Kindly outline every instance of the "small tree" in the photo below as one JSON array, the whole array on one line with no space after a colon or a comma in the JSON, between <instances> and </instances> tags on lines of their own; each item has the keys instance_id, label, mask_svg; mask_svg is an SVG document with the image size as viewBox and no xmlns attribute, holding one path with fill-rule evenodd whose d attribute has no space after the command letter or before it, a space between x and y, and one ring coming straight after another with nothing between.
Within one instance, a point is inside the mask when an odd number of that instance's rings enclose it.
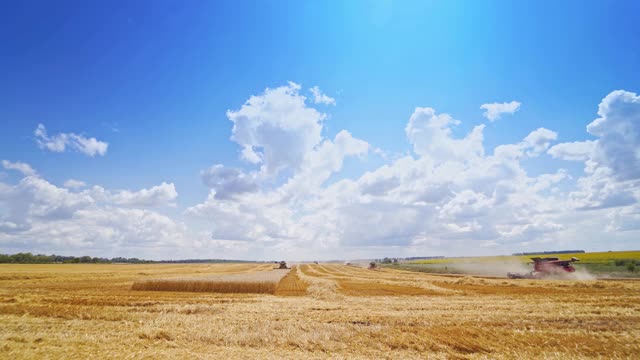
<instances>
[{"instance_id":1,"label":"small tree","mask_svg":"<svg viewBox=\"0 0 640 360\"><path fill-rule=\"evenodd\" d=\"M632 273L635 273L636 269L636 267L635 263L631 262L627 265L627 270Z\"/></svg>"}]
</instances>

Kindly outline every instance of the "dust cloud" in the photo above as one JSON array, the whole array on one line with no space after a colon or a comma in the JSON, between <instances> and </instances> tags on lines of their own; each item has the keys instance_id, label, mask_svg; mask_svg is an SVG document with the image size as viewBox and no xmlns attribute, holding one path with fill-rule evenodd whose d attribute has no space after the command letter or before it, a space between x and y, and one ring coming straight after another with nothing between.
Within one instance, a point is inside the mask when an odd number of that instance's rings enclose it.
<instances>
[{"instance_id":1,"label":"dust cloud","mask_svg":"<svg viewBox=\"0 0 640 360\"><path fill-rule=\"evenodd\" d=\"M502 261L498 262L474 263L459 263L447 264L446 266L453 271L471 275L506 277L508 272L517 273L528 273L532 271L532 268L528 267L523 263L516 261Z\"/></svg>"},{"instance_id":2,"label":"dust cloud","mask_svg":"<svg viewBox=\"0 0 640 360\"><path fill-rule=\"evenodd\" d=\"M500 262L472 263L457 263L445 265L453 272L458 272L470 275L506 277L508 273L518 273L525 274L529 273L533 270L533 266L517 261L498 261ZM551 274L547 274L543 279L558 280L595 280L597 277L590 273L585 268L577 268L575 272L571 273L561 271Z\"/></svg>"}]
</instances>

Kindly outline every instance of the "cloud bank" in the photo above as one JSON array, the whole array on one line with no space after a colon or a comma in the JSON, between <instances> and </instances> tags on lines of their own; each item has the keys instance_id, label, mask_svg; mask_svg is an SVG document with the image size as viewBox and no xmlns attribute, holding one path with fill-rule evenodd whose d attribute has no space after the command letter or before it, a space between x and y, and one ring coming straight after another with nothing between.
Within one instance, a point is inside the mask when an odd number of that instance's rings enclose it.
<instances>
[{"instance_id":1,"label":"cloud bank","mask_svg":"<svg viewBox=\"0 0 640 360\"><path fill-rule=\"evenodd\" d=\"M454 137L453 128L461 123L451 115L429 107L417 107L408 120L405 131L413 152L354 178L338 177L345 158L369 156L370 144L342 130L333 140L320 136L327 115L316 110L299 93L299 85L291 84L253 96L238 110L228 112L229 119L237 125L240 113L251 114L242 118L242 128L234 127L233 139L241 145L268 149L269 155L257 154L252 178L240 170L229 171L219 188L236 196L217 196L215 191L203 202L187 209L187 214L209 225L213 239L251 242L252 247L276 249L271 253L326 254L337 249L361 256L392 252L399 254L468 253L469 248L493 250L569 246L589 243L594 228L628 229L631 220L637 216L638 183L627 183L640 167L620 167L620 156L625 156L625 163L635 163L638 154L637 119L637 96L626 92L613 92L601 102L598 119L588 126L589 133L602 137L592 145L587 141L577 146L565 143L555 144L559 134L543 127L533 130L518 143L501 145L488 152L484 145L484 125L477 126L461 137ZM561 167L549 173L530 176L521 161L539 156L551 156L562 159L585 161L585 174L574 177ZM520 102L498 104L483 104L488 119L496 120L503 114L518 111ZM284 182L275 185L260 174L288 173ZM623 242L631 240L630 234L615 233ZM296 155L279 150L284 142ZM233 224L247 224L240 228ZM261 139L253 142L244 139Z\"/></svg>"},{"instance_id":2,"label":"cloud bank","mask_svg":"<svg viewBox=\"0 0 640 360\"><path fill-rule=\"evenodd\" d=\"M38 176L26 175L15 184L0 183L0 248L16 251L35 251L65 253L89 253L94 255L115 256L120 253L131 256L142 251L152 254L159 249L170 248L174 251L185 243L185 228L182 223L151 209L151 208L170 204L177 196L174 185L165 183L150 188L137 191L120 190L109 191L99 186L95 186L78 191L57 186ZM75 190L79 187L66 185Z\"/></svg>"},{"instance_id":3,"label":"cloud bank","mask_svg":"<svg viewBox=\"0 0 640 360\"><path fill-rule=\"evenodd\" d=\"M5 168L19 170L24 177L16 183L0 183L0 245L6 248L28 244L45 248L67 248L167 249L167 254L191 254L196 257L328 259L400 256L504 253L562 247L600 249L634 247L640 231L640 98L632 92L614 91L601 100L596 118L585 129L591 140L557 143L560 134L548 128L533 129L520 140L486 149L484 124L476 126L467 133L456 137L454 129L462 122L448 113L426 106L418 106L406 120L405 133L410 152L390 160L378 155L377 148L343 129L329 137L324 124L330 116L313 106L324 102L301 95L301 86L291 82L278 88L268 88L226 113L233 126L230 138L238 147L242 167L215 164L200 171L200 180L210 191L200 202L175 210L177 193L174 183L166 183L139 190L112 190L70 182L61 188L40 177L25 163L2 162ZM582 173L558 167L535 173L528 171L526 163L535 158L558 160L552 164L583 163ZM521 104L512 102L495 107L482 105L490 121L517 110ZM371 156L383 165L369 167L364 172L345 171L348 163L366 163Z\"/></svg>"}]
</instances>

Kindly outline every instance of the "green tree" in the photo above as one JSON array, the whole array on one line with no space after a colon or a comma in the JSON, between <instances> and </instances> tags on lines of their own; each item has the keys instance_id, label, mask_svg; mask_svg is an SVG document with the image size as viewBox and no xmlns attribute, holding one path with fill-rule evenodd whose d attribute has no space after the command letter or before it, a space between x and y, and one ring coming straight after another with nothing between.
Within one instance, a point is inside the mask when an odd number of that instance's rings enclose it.
<instances>
[{"instance_id":1,"label":"green tree","mask_svg":"<svg viewBox=\"0 0 640 360\"><path fill-rule=\"evenodd\" d=\"M34 263L35 261L33 254L29 253L16 253L18 254L11 255L12 263Z\"/></svg>"}]
</instances>

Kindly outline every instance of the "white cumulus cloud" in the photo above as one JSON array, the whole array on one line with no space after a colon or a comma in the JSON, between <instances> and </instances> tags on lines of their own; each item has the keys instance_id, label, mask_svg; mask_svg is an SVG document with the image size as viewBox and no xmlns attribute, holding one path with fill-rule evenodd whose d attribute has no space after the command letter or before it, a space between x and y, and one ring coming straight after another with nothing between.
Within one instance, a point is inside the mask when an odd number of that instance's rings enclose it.
<instances>
[{"instance_id":1,"label":"white cumulus cloud","mask_svg":"<svg viewBox=\"0 0 640 360\"><path fill-rule=\"evenodd\" d=\"M113 193L98 187L74 192L56 186L41 177L28 176L13 184L0 182L0 246L7 251L39 251L51 253L91 254L95 256L121 256L130 253L136 248L148 248L144 252L146 257L151 257L157 249L171 248L173 253L182 248L188 240L185 225L167 216L145 208L167 198L175 198L173 184L165 184L136 192L128 191L117 191ZM169 193L169 195L156 195L159 193Z\"/></svg>"},{"instance_id":2,"label":"white cumulus cloud","mask_svg":"<svg viewBox=\"0 0 640 360\"><path fill-rule=\"evenodd\" d=\"M579 161L584 161L590 158L596 142L588 140L586 141L580 141L556 144L547 151L552 157L557 158L564 160Z\"/></svg>"},{"instance_id":3,"label":"white cumulus cloud","mask_svg":"<svg viewBox=\"0 0 640 360\"><path fill-rule=\"evenodd\" d=\"M317 85L309 89L313 95L313 99L314 103L318 104L335 105L336 102L334 98L330 97L322 92Z\"/></svg>"},{"instance_id":4,"label":"white cumulus cloud","mask_svg":"<svg viewBox=\"0 0 640 360\"><path fill-rule=\"evenodd\" d=\"M598 113L599 117L587 126L587 131L598 138L593 149L592 158L595 167L607 167L617 179L623 180L640 179L640 96L630 92L619 90L610 93L599 104Z\"/></svg>"},{"instance_id":5,"label":"white cumulus cloud","mask_svg":"<svg viewBox=\"0 0 640 360\"><path fill-rule=\"evenodd\" d=\"M322 122L327 116L315 109L307 106L305 102L306 98L299 93L301 86L290 81L289 84L273 89L267 88L262 94L250 97L240 109L227 111L227 117L234 123L231 139L243 147L242 158L254 164L262 164L262 172L270 176L275 175L284 168L298 169L304 160L305 155L323 140L321 136Z\"/></svg>"},{"instance_id":6,"label":"white cumulus cloud","mask_svg":"<svg viewBox=\"0 0 640 360\"><path fill-rule=\"evenodd\" d=\"M5 169L10 170L15 170L21 173L25 176L33 176L37 175L37 173L29 164L22 162L19 161L13 162L6 160L2 160L2 165Z\"/></svg>"},{"instance_id":7,"label":"white cumulus cloud","mask_svg":"<svg viewBox=\"0 0 640 360\"><path fill-rule=\"evenodd\" d=\"M532 156L537 156L539 155L549 148L551 142L557 140L557 133L551 130L544 128L539 128L536 130L531 132L523 141L523 146L528 149L527 155Z\"/></svg>"},{"instance_id":8,"label":"white cumulus cloud","mask_svg":"<svg viewBox=\"0 0 640 360\"><path fill-rule=\"evenodd\" d=\"M502 114L512 114L519 110L521 103L517 101L510 101L512 102L498 103L490 103L482 104L479 108L485 110L483 116L493 122L501 118Z\"/></svg>"},{"instance_id":9,"label":"white cumulus cloud","mask_svg":"<svg viewBox=\"0 0 640 360\"><path fill-rule=\"evenodd\" d=\"M446 160L467 158L469 156L482 156L484 150L482 145L484 125L477 125L465 138L457 139L452 137L452 126L458 125L460 122L454 119L448 114L437 114L433 108L425 107L418 107L412 114L406 127L405 132L416 154L423 156L428 156L437 161L446 161Z\"/></svg>"},{"instance_id":10,"label":"white cumulus cloud","mask_svg":"<svg viewBox=\"0 0 640 360\"><path fill-rule=\"evenodd\" d=\"M253 176L246 174L240 169L226 167L221 164L216 164L201 172L201 176L203 183L215 191L215 198L220 199L227 199L232 197L235 195L250 192L258 191L258 186Z\"/></svg>"},{"instance_id":11,"label":"white cumulus cloud","mask_svg":"<svg viewBox=\"0 0 640 360\"><path fill-rule=\"evenodd\" d=\"M34 133L39 147L54 152L65 152L67 149L80 152L88 156L94 157L96 155L105 155L108 148L108 143L92 137L88 138L84 136L73 133L61 133L54 135L48 135L45 126L39 123Z\"/></svg>"},{"instance_id":12,"label":"white cumulus cloud","mask_svg":"<svg viewBox=\"0 0 640 360\"><path fill-rule=\"evenodd\" d=\"M146 189L142 189L138 191L122 190L117 192L111 196L111 201L116 204L121 205L144 207L151 207L167 205L172 205L178 195L174 184L164 182L159 185Z\"/></svg>"},{"instance_id":13,"label":"white cumulus cloud","mask_svg":"<svg viewBox=\"0 0 640 360\"><path fill-rule=\"evenodd\" d=\"M79 189L85 187L86 187L86 183L82 181L74 179L68 179L63 184L65 188L74 189Z\"/></svg>"},{"instance_id":14,"label":"white cumulus cloud","mask_svg":"<svg viewBox=\"0 0 640 360\"><path fill-rule=\"evenodd\" d=\"M564 143L559 144L548 150L551 155L562 159L584 161L585 167L585 176L578 179L576 188L571 191L570 198L572 205L576 208L582 210L593 210L626 207L637 204L640 197L640 97L634 93L618 90L610 93L600 103L598 109L598 117L587 126L587 131L598 139L580 142Z\"/></svg>"}]
</instances>

